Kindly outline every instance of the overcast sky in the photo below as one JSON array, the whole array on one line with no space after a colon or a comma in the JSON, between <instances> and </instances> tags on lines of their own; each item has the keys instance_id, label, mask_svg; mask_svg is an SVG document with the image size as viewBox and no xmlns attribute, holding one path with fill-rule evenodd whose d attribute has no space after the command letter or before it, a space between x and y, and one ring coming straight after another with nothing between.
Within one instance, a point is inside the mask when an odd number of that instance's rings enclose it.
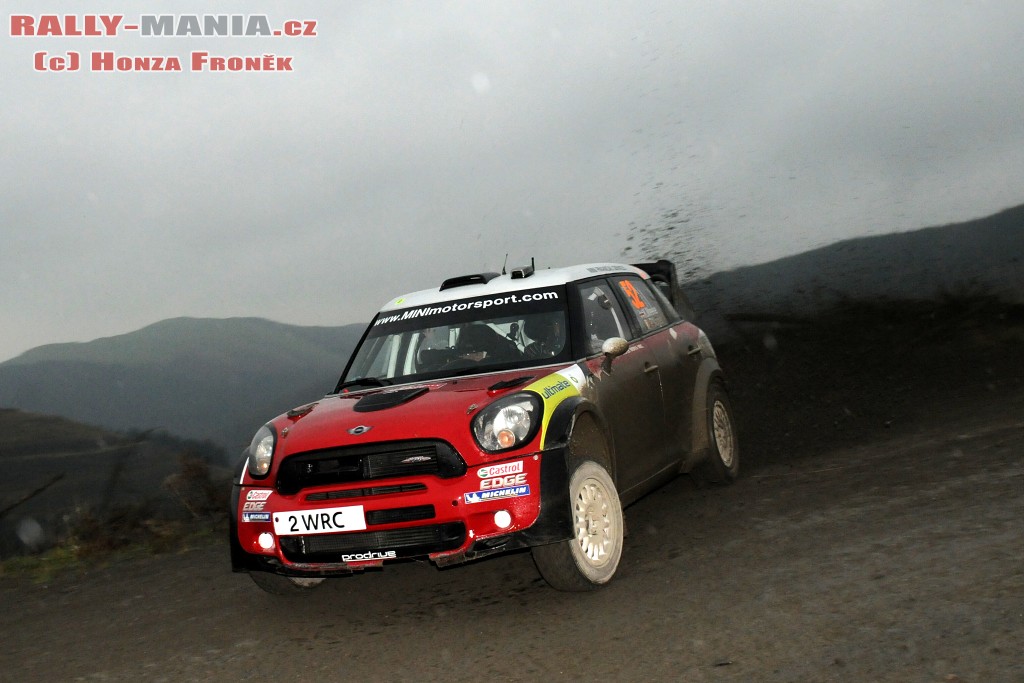
<instances>
[{"instance_id":1,"label":"overcast sky","mask_svg":"<svg viewBox=\"0 0 1024 683\"><path fill-rule=\"evenodd\" d=\"M539 266L669 255L705 273L761 262L854 236L900 231L980 217L1024 202L1024 3L934 0L817 2L431 2L259 3L217 2L216 13L265 14L274 29L289 20L316 20L317 37L144 37L127 30L114 37L12 37L8 22L0 39L0 321L0 361L38 345L122 334L169 317L259 316L294 324L333 325L366 321L389 297L458 275L536 260ZM291 56L291 73L192 73L188 57L197 50L216 55ZM183 73L96 73L89 62L93 51L179 57ZM112 11L111 4L54 0L7 5L3 14L92 14ZM159 1L120 9L130 24L145 14L191 14L208 11L209 3ZM35 72L35 54L78 52L83 62L78 72Z\"/></svg>"}]
</instances>

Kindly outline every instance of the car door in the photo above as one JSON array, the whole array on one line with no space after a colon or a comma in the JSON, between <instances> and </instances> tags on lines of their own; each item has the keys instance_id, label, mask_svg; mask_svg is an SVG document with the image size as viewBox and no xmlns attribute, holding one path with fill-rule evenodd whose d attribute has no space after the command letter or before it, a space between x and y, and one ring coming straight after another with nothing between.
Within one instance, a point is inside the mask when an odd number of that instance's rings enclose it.
<instances>
[{"instance_id":1,"label":"car door","mask_svg":"<svg viewBox=\"0 0 1024 683\"><path fill-rule=\"evenodd\" d=\"M607 338L622 337L630 342L628 351L613 360L609 373L599 369L596 380L597 402L612 438L615 455L615 470L616 482L621 494L628 499L630 490L648 479L659 470L658 464L663 458L660 452L664 447L665 426L660 373L651 345L645 339L637 339L620 302L608 280L600 279L578 284L579 308L582 314L582 336L585 354L590 357L601 353L601 346Z\"/></svg>"},{"instance_id":2,"label":"car door","mask_svg":"<svg viewBox=\"0 0 1024 683\"><path fill-rule=\"evenodd\" d=\"M616 291L623 301L625 309L636 334L648 348L660 374L663 400L662 406L668 431L661 448L656 450L662 468L678 464L685 456L692 429L691 415L693 394L700 358L696 327L683 321L668 301L652 287L650 282L639 277L623 275L611 278Z\"/></svg>"}]
</instances>

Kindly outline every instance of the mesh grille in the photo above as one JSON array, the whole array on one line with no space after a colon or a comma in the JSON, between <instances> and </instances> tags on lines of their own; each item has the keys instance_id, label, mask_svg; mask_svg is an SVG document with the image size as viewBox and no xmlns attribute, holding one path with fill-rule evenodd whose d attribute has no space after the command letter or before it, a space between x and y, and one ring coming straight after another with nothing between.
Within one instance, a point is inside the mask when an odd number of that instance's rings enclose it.
<instances>
[{"instance_id":1,"label":"mesh grille","mask_svg":"<svg viewBox=\"0 0 1024 683\"><path fill-rule=\"evenodd\" d=\"M365 446L326 449L290 455L279 466L276 485L280 493L289 495L310 487L406 476L437 476L443 478L459 477L466 472L466 465L456 451L447 443L440 441L410 441L384 443Z\"/></svg>"},{"instance_id":2,"label":"mesh grille","mask_svg":"<svg viewBox=\"0 0 1024 683\"><path fill-rule=\"evenodd\" d=\"M318 501L351 498L366 497L423 491L428 490L425 484L414 483L397 485L367 487L334 491L312 493L306 496L306 501Z\"/></svg>"},{"instance_id":3,"label":"mesh grille","mask_svg":"<svg viewBox=\"0 0 1024 683\"><path fill-rule=\"evenodd\" d=\"M403 522L416 521L433 518L435 515L435 510L433 505L422 505L394 509L370 511L366 513L366 521L367 525L377 525Z\"/></svg>"},{"instance_id":4,"label":"mesh grille","mask_svg":"<svg viewBox=\"0 0 1024 683\"><path fill-rule=\"evenodd\" d=\"M462 544L465 538L465 526L461 523L451 523L442 525L425 526L383 531L301 536L285 537L280 539L282 550L289 561L306 562L340 562L342 554L373 551L395 551L397 557L412 557L457 548Z\"/></svg>"}]
</instances>

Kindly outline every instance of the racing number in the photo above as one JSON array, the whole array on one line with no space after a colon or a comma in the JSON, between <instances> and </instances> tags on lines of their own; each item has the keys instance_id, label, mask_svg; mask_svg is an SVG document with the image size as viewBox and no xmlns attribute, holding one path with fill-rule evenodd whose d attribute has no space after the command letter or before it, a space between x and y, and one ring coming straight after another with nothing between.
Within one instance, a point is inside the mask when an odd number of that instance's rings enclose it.
<instances>
[{"instance_id":1,"label":"racing number","mask_svg":"<svg viewBox=\"0 0 1024 683\"><path fill-rule=\"evenodd\" d=\"M342 530L347 526L343 523L344 517L343 512L337 511L332 514L326 513L318 513L295 515L288 515L287 519L291 522L289 530L294 533L304 530L299 528L299 518L301 518L305 531L337 531Z\"/></svg>"},{"instance_id":2,"label":"racing number","mask_svg":"<svg viewBox=\"0 0 1024 683\"><path fill-rule=\"evenodd\" d=\"M620 288L629 299L634 308L641 309L645 307L645 304L641 298L639 293L631 282L627 280L620 280L619 283Z\"/></svg>"}]
</instances>

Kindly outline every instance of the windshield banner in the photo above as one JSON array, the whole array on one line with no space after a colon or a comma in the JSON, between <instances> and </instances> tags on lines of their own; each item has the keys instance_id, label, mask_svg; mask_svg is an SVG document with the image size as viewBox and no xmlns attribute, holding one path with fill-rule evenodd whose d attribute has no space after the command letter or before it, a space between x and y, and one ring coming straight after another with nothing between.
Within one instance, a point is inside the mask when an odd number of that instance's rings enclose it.
<instances>
[{"instance_id":1,"label":"windshield banner","mask_svg":"<svg viewBox=\"0 0 1024 683\"><path fill-rule=\"evenodd\" d=\"M450 301L400 310L378 315L373 324L372 332L374 336L405 327L430 327L446 323L485 318L492 319L532 312L559 310L565 306L562 302L563 294L559 289L548 288L513 292L476 298Z\"/></svg>"}]
</instances>

